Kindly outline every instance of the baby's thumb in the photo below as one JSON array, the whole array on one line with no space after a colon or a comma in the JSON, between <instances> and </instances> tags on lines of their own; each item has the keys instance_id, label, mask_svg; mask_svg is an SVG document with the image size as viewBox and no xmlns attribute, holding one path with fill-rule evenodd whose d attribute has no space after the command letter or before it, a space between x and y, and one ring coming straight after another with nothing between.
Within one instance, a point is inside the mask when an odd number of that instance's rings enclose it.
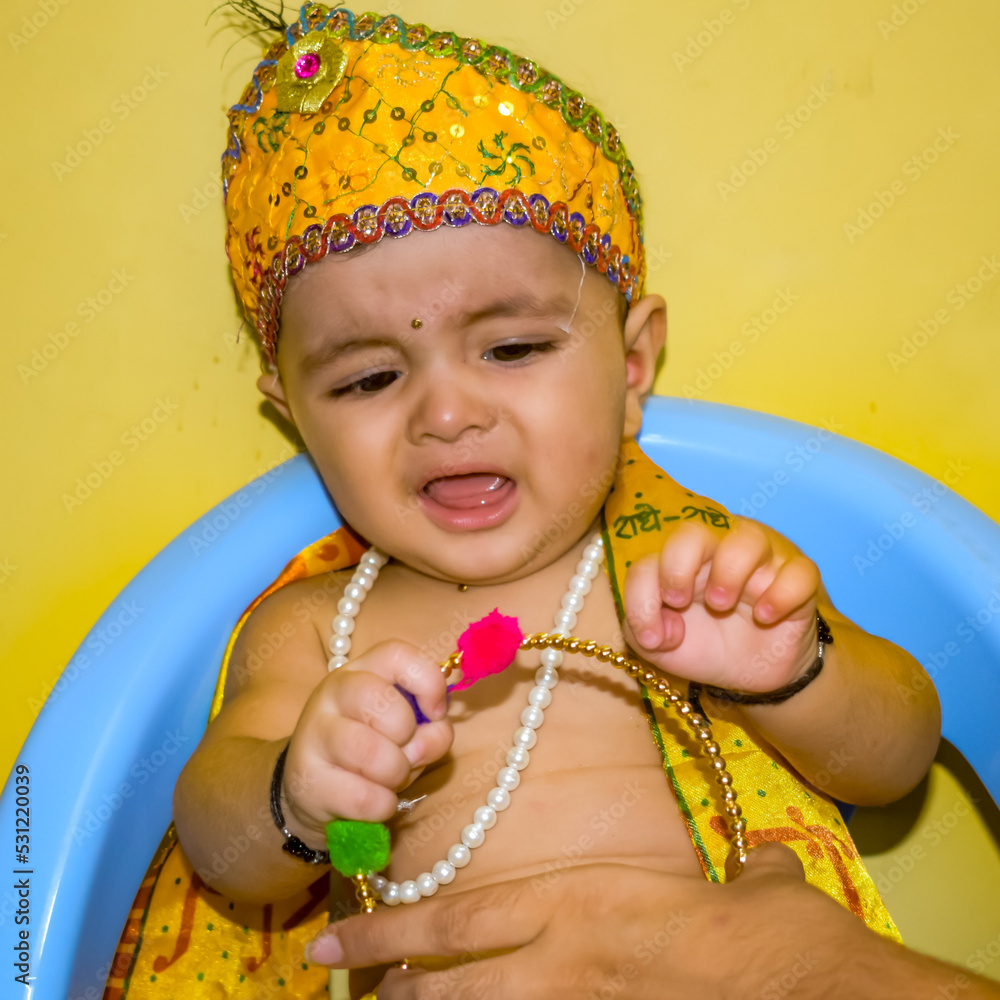
<instances>
[{"instance_id":1,"label":"baby's thumb","mask_svg":"<svg viewBox=\"0 0 1000 1000\"><path fill-rule=\"evenodd\" d=\"M660 592L658 561L655 556L648 556L635 562L629 569L624 582L623 604L625 615L625 638L635 648L654 650L659 648L664 638L664 632L661 615L663 605Z\"/></svg>"}]
</instances>

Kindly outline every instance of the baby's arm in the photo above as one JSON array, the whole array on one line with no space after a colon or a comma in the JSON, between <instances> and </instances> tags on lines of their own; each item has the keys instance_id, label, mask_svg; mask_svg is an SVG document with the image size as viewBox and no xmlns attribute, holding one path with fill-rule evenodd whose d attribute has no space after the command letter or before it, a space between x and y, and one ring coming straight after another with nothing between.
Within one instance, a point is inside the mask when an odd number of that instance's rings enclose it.
<instances>
[{"instance_id":1,"label":"baby's arm","mask_svg":"<svg viewBox=\"0 0 1000 1000\"><path fill-rule=\"evenodd\" d=\"M274 594L256 609L240 633L230 661L223 706L181 774L174 794L174 819L188 859L206 882L230 898L260 901L285 898L313 882L323 871L282 851L283 838L271 818L269 804L271 780L278 754L289 744L282 785L282 807L287 828L314 850L325 849L325 825L332 816L382 822L395 815L397 790L409 785L422 767L441 756L451 743L451 726L446 720L445 681L439 668L410 644L394 641L379 644L342 669L328 673L323 642L311 621L302 614L299 585L293 584ZM417 728L413 711L394 687L395 682L413 693L431 722ZM219 862L235 846L241 854L236 861Z\"/></svg>"},{"instance_id":2,"label":"baby's arm","mask_svg":"<svg viewBox=\"0 0 1000 1000\"><path fill-rule=\"evenodd\" d=\"M746 692L766 692L784 687L806 672L817 656L816 609L829 624L834 642L825 648L823 671L803 690L777 705L737 706L751 728L776 748L805 778L836 798L859 804L879 804L896 799L915 786L932 762L940 734L940 712L936 691L918 662L902 649L859 628L831 605L816 567L782 535L759 523L736 518L733 530L721 536L698 523L688 522L669 538L660 555L636 562L626 580L625 603L630 640L648 661L677 676L723 688ZM705 710L717 716L735 711L731 704L706 698Z\"/></svg>"}]
</instances>

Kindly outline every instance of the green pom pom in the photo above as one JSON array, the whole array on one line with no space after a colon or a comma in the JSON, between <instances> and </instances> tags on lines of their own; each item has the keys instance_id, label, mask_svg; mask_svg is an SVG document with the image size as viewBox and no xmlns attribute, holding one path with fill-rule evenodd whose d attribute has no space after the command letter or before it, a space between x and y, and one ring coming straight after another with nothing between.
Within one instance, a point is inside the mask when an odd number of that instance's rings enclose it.
<instances>
[{"instance_id":1,"label":"green pom pom","mask_svg":"<svg viewBox=\"0 0 1000 1000\"><path fill-rule=\"evenodd\" d=\"M356 875L380 871L388 865L390 853L390 839L388 827L380 823L336 819L327 824L326 833L331 865L344 876L350 878Z\"/></svg>"}]
</instances>

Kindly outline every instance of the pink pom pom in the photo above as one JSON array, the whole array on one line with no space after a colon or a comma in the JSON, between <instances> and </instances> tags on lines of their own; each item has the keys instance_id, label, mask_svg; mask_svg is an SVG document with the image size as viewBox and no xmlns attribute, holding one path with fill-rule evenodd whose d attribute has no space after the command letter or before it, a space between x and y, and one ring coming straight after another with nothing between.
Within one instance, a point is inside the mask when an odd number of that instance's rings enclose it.
<instances>
[{"instance_id":1,"label":"pink pom pom","mask_svg":"<svg viewBox=\"0 0 1000 1000\"><path fill-rule=\"evenodd\" d=\"M462 680L448 690L463 690L482 678L502 671L511 664L523 640L523 636L516 618L502 615L496 609L480 620L469 625L459 638L457 645L462 654Z\"/></svg>"}]
</instances>

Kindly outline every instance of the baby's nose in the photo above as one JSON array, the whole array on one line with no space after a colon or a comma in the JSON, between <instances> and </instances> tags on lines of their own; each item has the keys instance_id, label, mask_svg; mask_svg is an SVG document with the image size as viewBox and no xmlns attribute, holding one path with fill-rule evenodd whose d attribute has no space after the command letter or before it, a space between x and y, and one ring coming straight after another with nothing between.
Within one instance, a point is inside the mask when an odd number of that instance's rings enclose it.
<instances>
[{"instance_id":1,"label":"baby's nose","mask_svg":"<svg viewBox=\"0 0 1000 1000\"><path fill-rule=\"evenodd\" d=\"M410 433L415 442L428 437L451 442L471 433L485 433L495 425L498 408L492 404L469 370L443 371L439 369L428 376L415 403L410 420Z\"/></svg>"}]
</instances>

